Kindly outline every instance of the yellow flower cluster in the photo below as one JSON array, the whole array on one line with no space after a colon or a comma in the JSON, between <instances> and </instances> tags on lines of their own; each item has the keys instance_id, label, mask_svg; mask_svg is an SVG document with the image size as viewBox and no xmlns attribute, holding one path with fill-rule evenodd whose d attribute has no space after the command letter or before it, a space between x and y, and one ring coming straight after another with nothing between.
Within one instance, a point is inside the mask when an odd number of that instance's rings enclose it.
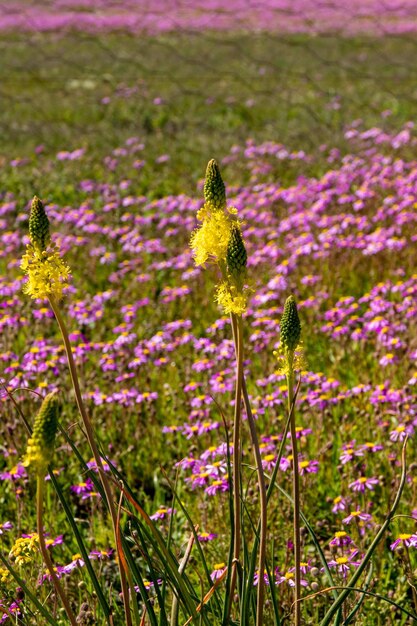
<instances>
[{"instance_id":1,"label":"yellow flower cluster","mask_svg":"<svg viewBox=\"0 0 417 626\"><path fill-rule=\"evenodd\" d=\"M206 204L203 209L199 211L197 215L202 221L202 225L192 233L190 244L192 250L196 265L199 266L210 260L216 263L224 262L226 258L227 249L231 233L232 223L231 215L220 209L210 210L209 210Z\"/></svg>"},{"instance_id":2,"label":"yellow flower cluster","mask_svg":"<svg viewBox=\"0 0 417 626\"><path fill-rule=\"evenodd\" d=\"M201 226L192 233L190 244L196 265L200 266L207 262L213 262L218 265L222 273L223 281L218 285L215 298L226 314L242 315L246 311L248 290L237 284L236 279L227 270L226 258L233 226L240 225L236 218L237 210L233 207L226 209L213 209L206 203L203 208L198 212L197 216L202 222Z\"/></svg>"},{"instance_id":3,"label":"yellow flower cluster","mask_svg":"<svg viewBox=\"0 0 417 626\"><path fill-rule=\"evenodd\" d=\"M223 309L226 314L242 315L246 311L248 290L242 286L242 281L236 276L232 276L227 267L227 254L233 228L240 228L240 224L236 218L238 210L232 207L225 210L221 209L213 209L206 203L197 215L202 222L201 226L192 233L190 244L197 267L208 261L212 261L218 265L221 271L223 279L217 288L215 299Z\"/></svg>"},{"instance_id":4,"label":"yellow flower cluster","mask_svg":"<svg viewBox=\"0 0 417 626\"><path fill-rule=\"evenodd\" d=\"M5 568L0 568L0 583L4 583L3 584L7 582L10 576L10 571Z\"/></svg>"},{"instance_id":5,"label":"yellow flower cluster","mask_svg":"<svg viewBox=\"0 0 417 626\"><path fill-rule=\"evenodd\" d=\"M24 287L24 292L34 298L40 298L42 299L52 297L57 300L62 299L63 288L67 286L70 274L70 270L62 258L60 257L59 250L56 246L52 245L45 250L41 251L29 244L26 252L23 256L20 268L28 275L28 280Z\"/></svg>"},{"instance_id":6,"label":"yellow flower cluster","mask_svg":"<svg viewBox=\"0 0 417 626\"><path fill-rule=\"evenodd\" d=\"M303 371L306 367L306 362L301 342L300 343L296 351L290 352L280 344L277 350L272 353L277 358L278 364L278 369L276 370L276 374L287 376L299 371Z\"/></svg>"},{"instance_id":7,"label":"yellow flower cluster","mask_svg":"<svg viewBox=\"0 0 417 626\"><path fill-rule=\"evenodd\" d=\"M17 565L20 565L28 563L32 561L35 554L38 553L39 539L38 533L34 533L27 537L22 537L17 539L12 548L10 552L9 557L14 560Z\"/></svg>"},{"instance_id":8,"label":"yellow flower cluster","mask_svg":"<svg viewBox=\"0 0 417 626\"><path fill-rule=\"evenodd\" d=\"M237 315L241 315L246 311L247 303L247 289L239 293L236 287L228 281L224 281L218 285L215 298L218 303L222 306L224 313L228 314L232 313Z\"/></svg>"}]
</instances>

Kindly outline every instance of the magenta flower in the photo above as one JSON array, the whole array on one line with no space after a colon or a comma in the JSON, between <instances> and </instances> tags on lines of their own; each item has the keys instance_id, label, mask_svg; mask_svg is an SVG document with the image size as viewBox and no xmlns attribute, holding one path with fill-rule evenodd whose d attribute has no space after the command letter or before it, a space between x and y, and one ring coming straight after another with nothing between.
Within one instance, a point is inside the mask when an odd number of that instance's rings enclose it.
<instances>
[{"instance_id":1,"label":"magenta flower","mask_svg":"<svg viewBox=\"0 0 417 626\"><path fill-rule=\"evenodd\" d=\"M94 491L94 484L90 478L87 478L85 482L81 482L77 484L70 487L70 490L78 495L82 495L89 492Z\"/></svg>"},{"instance_id":2,"label":"magenta flower","mask_svg":"<svg viewBox=\"0 0 417 626\"><path fill-rule=\"evenodd\" d=\"M413 534L401 533L396 539L390 546L391 551L397 549L401 545L407 547L417 547L417 535Z\"/></svg>"},{"instance_id":3,"label":"magenta flower","mask_svg":"<svg viewBox=\"0 0 417 626\"><path fill-rule=\"evenodd\" d=\"M275 467L276 461L276 455L274 454L267 454L262 460L262 465L264 470L270 471Z\"/></svg>"},{"instance_id":4,"label":"magenta flower","mask_svg":"<svg viewBox=\"0 0 417 626\"><path fill-rule=\"evenodd\" d=\"M410 436L414 434L414 430L413 425L399 424L394 430L390 432L390 440L394 442L398 441L402 442L408 434Z\"/></svg>"},{"instance_id":5,"label":"magenta flower","mask_svg":"<svg viewBox=\"0 0 417 626\"><path fill-rule=\"evenodd\" d=\"M15 482L21 479L27 479L27 473L25 467L20 463L19 463L8 471L0 473L0 480L9 480Z\"/></svg>"},{"instance_id":6,"label":"magenta flower","mask_svg":"<svg viewBox=\"0 0 417 626\"><path fill-rule=\"evenodd\" d=\"M259 570L256 570L254 576L253 585L256 586L258 585L259 579ZM263 578L266 585L269 585L269 579L268 575L267 570L264 570L264 573Z\"/></svg>"},{"instance_id":7,"label":"magenta flower","mask_svg":"<svg viewBox=\"0 0 417 626\"><path fill-rule=\"evenodd\" d=\"M305 474L313 473L317 473L319 465L318 461L314 460L306 460L302 461L299 461L299 472L301 476Z\"/></svg>"},{"instance_id":8,"label":"magenta flower","mask_svg":"<svg viewBox=\"0 0 417 626\"><path fill-rule=\"evenodd\" d=\"M375 453L376 452L383 450L383 445L372 442L367 442L361 446L361 450Z\"/></svg>"},{"instance_id":9,"label":"magenta flower","mask_svg":"<svg viewBox=\"0 0 417 626\"><path fill-rule=\"evenodd\" d=\"M361 477L349 484L349 488L356 492L364 493L366 489L374 490L375 485L379 484L379 479L371 477L369 478L365 477Z\"/></svg>"},{"instance_id":10,"label":"magenta flower","mask_svg":"<svg viewBox=\"0 0 417 626\"><path fill-rule=\"evenodd\" d=\"M177 511L174 509L164 506L160 506L156 512L154 514L150 515L150 519L154 521L158 520L162 520L171 515L175 514Z\"/></svg>"},{"instance_id":11,"label":"magenta flower","mask_svg":"<svg viewBox=\"0 0 417 626\"><path fill-rule=\"evenodd\" d=\"M337 568L337 571L343 575L343 577L346 577L350 571L351 566L356 567L360 566L360 561L354 559L358 555L358 550L352 550L349 555L344 555L336 558L328 562L328 566L332 568Z\"/></svg>"},{"instance_id":12,"label":"magenta flower","mask_svg":"<svg viewBox=\"0 0 417 626\"><path fill-rule=\"evenodd\" d=\"M63 567L62 570L63 573L68 574L72 572L75 569L79 567L84 567L85 563L80 554L74 554L72 558L71 562Z\"/></svg>"},{"instance_id":13,"label":"magenta flower","mask_svg":"<svg viewBox=\"0 0 417 626\"><path fill-rule=\"evenodd\" d=\"M330 547L331 546L341 547L346 546L352 543L352 540L348 534L344 531L337 531L334 536L332 540L329 543Z\"/></svg>"},{"instance_id":14,"label":"magenta flower","mask_svg":"<svg viewBox=\"0 0 417 626\"><path fill-rule=\"evenodd\" d=\"M276 574L276 585L286 584L290 587L295 587L295 577L294 568L292 568L284 574L277 571ZM305 587L308 586L308 581L301 579L300 581L301 585Z\"/></svg>"},{"instance_id":15,"label":"magenta flower","mask_svg":"<svg viewBox=\"0 0 417 626\"><path fill-rule=\"evenodd\" d=\"M0 601L0 612L2 608L7 609L8 613L4 612L0 619L0 624L4 623L9 622L10 617L9 613L19 619L23 618L23 615L19 607L18 601L14 601L9 605L3 603L3 601Z\"/></svg>"},{"instance_id":16,"label":"magenta flower","mask_svg":"<svg viewBox=\"0 0 417 626\"><path fill-rule=\"evenodd\" d=\"M88 468L93 470L94 472L98 473L98 470L97 465L93 457L92 459L86 463L86 464ZM103 470L106 471L110 471L110 468L108 463L103 459L102 460Z\"/></svg>"},{"instance_id":17,"label":"magenta flower","mask_svg":"<svg viewBox=\"0 0 417 626\"><path fill-rule=\"evenodd\" d=\"M215 533L201 532L198 534L198 538L200 542L206 542L211 541L217 538L218 535Z\"/></svg>"},{"instance_id":18,"label":"magenta flower","mask_svg":"<svg viewBox=\"0 0 417 626\"><path fill-rule=\"evenodd\" d=\"M340 511L345 511L346 509L347 504L345 499L341 496L337 496L337 497L333 499L333 503L332 512L336 514Z\"/></svg>"},{"instance_id":19,"label":"magenta flower","mask_svg":"<svg viewBox=\"0 0 417 626\"><path fill-rule=\"evenodd\" d=\"M343 450L340 456L340 460L343 465L347 463L356 457L363 456L363 450L361 449L355 448L357 442L353 440L347 444L343 444Z\"/></svg>"},{"instance_id":20,"label":"magenta flower","mask_svg":"<svg viewBox=\"0 0 417 626\"><path fill-rule=\"evenodd\" d=\"M227 569L226 564L224 563L218 563L214 565L214 569L210 576L213 582L218 579L221 578Z\"/></svg>"},{"instance_id":21,"label":"magenta flower","mask_svg":"<svg viewBox=\"0 0 417 626\"><path fill-rule=\"evenodd\" d=\"M89 555L90 559L97 560L104 560L108 559L112 557L114 553L114 549L110 549L108 550L94 550L89 553Z\"/></svg>"},{"instance_id":22,"label":"magenta flower","mask_svg":"<svg viewBox=\"0 0 417 626\"><path fill-rule=\"evenodd\" d=\"M354 511L351 511L347 517L341 521L345 524L349 524L354 520L360 520L365 522L369 521L373 518L370 514L363 512L359 509L358 509Z\"/></svg>"},{"instance_id":23,"label":"magenta flower","mask_svg":"<svg viewBox=\"0 0 417 626\"><path fill-rule=\"evenodd\" d=\"M13 528L13 524L9 521L8 521L1 524L0 525L0 535L4 533L4 531L9 531Z\"/></svg>"},{"instance_id":24,"label":"magenta flower","mask_svg":"<svg viewBox=\"0 0 417 626\"><path fill-rule=\"evenodd\" d=\"M206 487L205 491L209 496L215 495L219 492L224 492L228 490L229 488L228 482L226 479L220 480L222 479L217 479L212 482L208 487Z\"/></svg>"}]
</instances>

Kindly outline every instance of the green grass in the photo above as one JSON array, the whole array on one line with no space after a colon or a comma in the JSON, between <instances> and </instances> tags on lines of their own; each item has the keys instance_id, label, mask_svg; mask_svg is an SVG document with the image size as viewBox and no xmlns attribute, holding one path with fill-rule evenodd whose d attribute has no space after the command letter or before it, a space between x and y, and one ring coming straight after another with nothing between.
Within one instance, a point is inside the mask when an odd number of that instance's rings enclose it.
<instances>
[{"instance_id":1,"label":"green grass","mask_svg":"<svg viewBox=\"0 0 417 626\"><path fill-rule=\"evenodd\" d=\"M140 191L160 196L170 193L193 192L209 154L222 159L234 144L242 143L248 138L281 142L292 148L316 153L321 144L344 147L343 133L346 125L359 118L368 126L381 123L380 113L388 108L394 112L388 123L395 127L415 117L417 112L416 70L410 61L415 51L415 41L403 38L355 39L257 34L175 34L152 38L110 34L100 37L72 33L65 35L38 34L1 36L0 90L4 103L0 112L2 139L0 153L6 162L12 157L26 157L36 145L44 144L49 153L83 147L89 149L85 176L104 175L100 159L133 135L139 135L147 145L147 163L136 182ZM169 166L154 165L151 159L165 153L172 157ZM241 176L232 171L226 175L230 183L242 183ZM295 172L291 169L280 173L284 181ZM29 184L38 185L37 173L33 172ZM129 96L122 95L123 88L135 89ZM335 99L340 98L340 109L331 108ZM153 105L154 98L162 98L164 105ZM100 103L107 96L112 100L106 106ZM313 171L320 167L320 160L314 162ZM66 194L61 183L59 193Z\"/></svg>"}]
</instances>

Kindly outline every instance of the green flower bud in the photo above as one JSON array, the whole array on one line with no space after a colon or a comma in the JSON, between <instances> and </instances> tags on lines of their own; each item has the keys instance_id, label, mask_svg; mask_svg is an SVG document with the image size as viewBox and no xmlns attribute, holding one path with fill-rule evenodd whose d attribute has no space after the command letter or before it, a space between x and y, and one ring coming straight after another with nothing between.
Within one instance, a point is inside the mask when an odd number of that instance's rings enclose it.
<instances>
[{"instance_id":1,"label":"green flower bud","mask_svg":"<svg viewBox=\"0 0 417 626\"><path fill-rule=\"evenodd\" d=\"M54 450L55 438L58 425L58 404L57 393L54 392L47 395L44 399L40 409L35 418L32 435L28 442L26 454L24 461L24 466L33 466L38 475L44 474L48 464L52 461Z\"/></svg>"},{"instance_id":2,"label":"green flower bud","mask_svg":"<svg viewBox=\"0 0 417 626\"><path fill-rule=\"evenodd\" d=\"M212 158L207 165L205 182L204 187L204 197L207 204L216 209L224 209L226 206L226 196L225 187L217 162Z\"/></svg>"},{"instance_id":3,"label":"green flower bud","mask_svg":"<svg viewBox=\"0 0 417 626\"><path fill-rule=\"evenodd\" d=\"M300 342L301 330L301 326L298 314L296 302L294 297L290 296L286 300L280 326L280 340L283 348L291 352L294 352Z\"/></svg>"},{"instance_id":4,"label":"green flower bud","mask_svg":"<svg viewBox=\"0 0 417 626\"><path fill-rule=\"evenodd\" d=\"M227 249L226 258L227 265L230 272L240 274L245 270L247 262L247 254L239 225L235 223L232 227Z\"/></svg>"},{"instance_id":5,"label":"green flower bud","mask_svg":"<svg viewBox=\"0 0 417 626\"><path fill-rule=\"evenodd\" d=\"M29 220L29 233L31 242L34 248L41 252L45 250L50 241L49 222L43 204L37 196L35 196L32 201Z\"/></svg>"}]
</instances>

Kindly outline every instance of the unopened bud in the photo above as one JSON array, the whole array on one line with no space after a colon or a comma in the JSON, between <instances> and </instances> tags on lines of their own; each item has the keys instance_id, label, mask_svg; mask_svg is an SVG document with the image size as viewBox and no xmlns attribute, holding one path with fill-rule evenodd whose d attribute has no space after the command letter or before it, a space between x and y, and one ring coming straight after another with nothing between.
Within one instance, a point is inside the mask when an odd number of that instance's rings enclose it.
<instances>
[{"instance_id":1,"label":"unopened bud","mask_svg":"<svg viewBox=\"0 0 417 626\"><path fill-rule=\"evenodd\" d=\"M34 248L41 252L45 250L50 241L49 221L45 211L44 206L40 199L36 195L32 201L29 220L29 233L31 242Z\"/></svg>"},{"instance_id":2,"label":"unopened bud","mask_svg":"<svg viewBox=\"0 0 417 626\"><path fill-rule=\"evenodd\" d=\"M231 273L241 273L245 270L247 262L247 255L245 246L240 229L239 224L233 224L227 249L226 260L228 268Z\"/></svg>"},{"instance_id":3,"label":"unopened bud","mask_svg":"<svg viewBox=\"0 0 417 626\"><path fill-rule=\"evenodd\" d=\"M206 203L215 209L224 209L226 206L226 196L225 187L217 162L212 158L207 165L205 182L204 185L204 196Z\"/></svg>"},{"instance_id":4,"label":"unopened bud","mask_svg":"<svg viewBox=\"0 0 417 626\"><path fill-rule=\"evenodd\" d=\"M280 326L280 338L282 346L286 349L292 352L296 349L299 343L301 334L301 326L298 314L296 302L294 297L290 296L286 300Z\"/></svg>"}]
</instances>

